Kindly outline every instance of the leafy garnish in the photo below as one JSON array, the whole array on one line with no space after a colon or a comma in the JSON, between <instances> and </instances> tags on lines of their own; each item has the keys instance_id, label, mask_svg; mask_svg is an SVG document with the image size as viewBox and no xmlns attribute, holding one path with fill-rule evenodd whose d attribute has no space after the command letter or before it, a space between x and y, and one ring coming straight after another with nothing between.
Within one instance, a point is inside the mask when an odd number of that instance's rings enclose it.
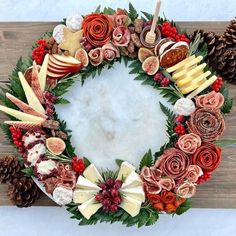
<instances>
[{"instance_id":1,"label":"leafy garnish","mask_svg":"<svg viewBox=\"0 0 236 236\"><path fill-rule=\"evenodd\" d=\"M139 169L141 170L144 166L149 167L151 167L153 164L153 156L151 151L150 148L146 154L145 152L145 154L141 160L140 162Z\"/></svg>"}]
</instances>

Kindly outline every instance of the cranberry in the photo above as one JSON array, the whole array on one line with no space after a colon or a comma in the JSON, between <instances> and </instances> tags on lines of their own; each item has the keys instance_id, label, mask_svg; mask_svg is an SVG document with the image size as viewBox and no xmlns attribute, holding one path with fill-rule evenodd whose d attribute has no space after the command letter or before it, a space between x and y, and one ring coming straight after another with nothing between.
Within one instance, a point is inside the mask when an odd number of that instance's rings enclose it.
<instances>
[{"instance_id":1,"label":"cranberry","mask_svg":"<svg viewBox=\"0 0 236 236\"><path fill-rule=\"evenodd\" d=\"M166 77L165 78L164 77L160 83L162 87L168 87L170 83L170 79Z\"/></svg>"},{"instance_id":2,"label":"cranberry","mask_svg":"<svg viewBox=\"0 0 236 236\"><path fill-rule=\"evenodd\" d=\"M117 197L119 194L118 190L114 188L112 189L111 190L111 196L113 197Z\"/></svg>"},{"instance_id":3,"label":"cranberry","mask_svg":"<svg viewBox=\"0 0 236 236\"><path fill-rule=\"evenodd\" d=\"M175 118L175 122L178 123L180 123L184 121L185 117L182 115L177 115Z\"/></svg>"},{"instance_id":4,"label":"cranberry","mask_svg":"<svg viewBox=\"0 0 236 236\"><path fill-rule=\"evenodd\" d=\"M154 78L154 81L158 82L162 82L161 81L164 77L162 73L160 72L159 72L155 74L153 80Z\"/></svg>"},{"instance_id":5,"label":"cranberry","mask_svg":"<svg viewBox=\"0 0 236 236\"><path fill-rule=\"evenodd\" d=\"M112 187L114 184L114 178L113 180L110 176L109 178L107 178L106 182L109 187Z\"/></svg>"},{"instance_id":6,"label":"cranberry","mask_svg":"<svg viewBox=\"0 0 236 236\"><path fill-rule=\"evenodd\" d=\"M121 197L119 196L118 196L114 198L113 201L114 204L119 205L122 201Z\"/></svg>"},{"instance_id":7,"label":"cranberry","mask_svg":"<svg viewBox=\"0 0 236 236\"><path fill-rule=\"evenodd\" d=\"M113 212L116 212L118 210L118 206L116 205L111 205L110 209L112 213Z\"/></svg>"},{"instance_id":8,"label":"cranberry","mask_svg":"<svg viewBox=\"0 0 236 236\"><path fill-rule=\"evenodd\" d=\"M114 185L113 188L118 189L116 190L120 189L123 183L123 181L121 180L116 180Z\"/></svg>"},{"instance_id":9,"label":"cranberry","mask_svg":"<svg viewBox=\"0 0 236 236\"><path fill-rule=\"evenodd\" d=\"M99 187L103 190L107 189L107 185L105 183L101 183L100 182Z\"/></svg>"},{"instance_id":10,"label":"cranberry","mask_svg":"<svg viewBox=\"0 0 236 236\"><path fill-rule=\"evenodd\" d=\"M103 203L104 206L109 206L113 203L108 199L104 199L102 203Z\"/></svg>"},{"instance_id":11,"label":"cranberry","mask_svg":"<svg viewBox=\"0 0 236 236\"><path fill-rule=\"evenodd\" d=\"M103 200L103 198L102 193L101 195L100 193L96 195L95 198L98 202L104 201Z\"/></svg>"},{"instance_id":12,"label":"cranberry","mask_svg":"<svg viewBox=\"0 0 236 236\"><path fill-rule=\"evenodd\" d=\"M109 198L110 196L110 191L106 190L103 190L102 192L102 196L105 198Z\"/></svg>"}]
</instances>

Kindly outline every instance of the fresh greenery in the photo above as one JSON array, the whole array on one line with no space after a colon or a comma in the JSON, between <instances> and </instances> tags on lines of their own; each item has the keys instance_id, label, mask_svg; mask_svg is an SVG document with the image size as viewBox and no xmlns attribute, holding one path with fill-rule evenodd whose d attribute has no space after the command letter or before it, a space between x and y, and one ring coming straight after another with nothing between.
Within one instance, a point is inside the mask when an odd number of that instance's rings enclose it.
<instances>
[{"instance_id":1,"label":"fresh greenery","mask_svg":"<svg viewBox=\"0 0 236 236\"><path fill-rule=\"evenodd\" d=\"M145 152L145 154L141 160L140 163L139 170L141 171L144 166L149 167L153 166L154 162L153 164L153 156L150 148L146 154Z\"/></svg>"},{"instance_id":2,"label":"fresh greenery","mask_svg":"<svg viewBox=\"0 0 236 236\"><path fill-rule=\"evenodd\" d=\"M230 113L231 110L233 106L233 99L229 97L229 91L227 85L227 84L225 81L223 85L220 90L220 91L224 97L225 100L223 105L221 109L222 112L226 114L226 113Z\"/></svg>"},{"instance_id":3,"label":"fresh greenery","mask_svg":"<svg viewBox=\"0 0 236 236\"><path fill-rule=\"evenodd\" d=\"M192 56L190 55L202 56L204 58L207 56L208 52L207 44L203 42L205 41L204 40L201 33L199 32L197 32L193 40L190 44L190 48L189 55Z\"/></svg>"},{"instance_id":4,"label":"fresh greenery","mask_svg":"<svg viewBox=\"0 0 236 236\"><path fill-rule=\"evenodd\" d=\"M128 14L129 18L133 21L138 18L138 12L137 11L131 3L129 3L129 10Z\"/></svg>"},{"instance_id":5,"label":"fresh greenery","mask_svg":"<svg viewBox=\"0 0 236 236\"><path fill-rule=\"evenodd\" d=\"M22 170L21 170L24 174L24 176L29 177L33 177L34 175L33 168L32 167L28 167L26 168Z\"/></svg>"},{"instance_id":6,"label":"fresh greenery","mask_svg":"<svg viewBox=\"0 0 236 236\"><path fill-rule=\"evenodd\" d=\"M215 141L215 144L218 146L223 147L221 148L227 147L232 145L236 145L236 139L222 139Z\"/></svg>"},{"instance_id":7,"label":"fresh greenery","mask_svg":"<svg viewBox=\"0 0 236 236\"><path fill-rule=\"evenodd\" d=\"M178 215L180 215L184 213L191 208L191 203L192 203L190 199L186 199L186 201L179 206L176 210L175 214Z\"/></svg>"},{"instance_id":8,"label":"fresh greenery","mask_svg":"<svg viewBox=\"0 0 236 236\"><path fill-rule=\"evenodd\" d=\"M142 205L142 206L138 215L134 217L130 217L130 216L127 212L120 208L117 212L113 213L110 212L105 214L104 213L100 208L94 215L93 214L89 220L85 219L82 215L78 210L78 205L73 203L67 205L67 210L72 214L71 218L79 221L79 225L94 225L100 222L100 223L104 222L111 223L119 222L128 227L136 225L137 227L148 226L154 224L159 218L159 212L155 209L148 203L147 202Z\"/></svg>"}]
</instances>

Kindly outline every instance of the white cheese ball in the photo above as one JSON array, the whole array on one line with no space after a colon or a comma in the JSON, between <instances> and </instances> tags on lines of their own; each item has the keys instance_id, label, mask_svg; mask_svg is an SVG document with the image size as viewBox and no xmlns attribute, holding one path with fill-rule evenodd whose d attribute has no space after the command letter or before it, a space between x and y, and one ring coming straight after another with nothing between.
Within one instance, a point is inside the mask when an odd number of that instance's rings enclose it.
<instances>
[{"instance_id":1,"label":"white cheese ball","mask_svg":"<svg viewBox=\"0 0 236 236\"><path fill-rule=\"evenodd\" d=\"M56 26L53 31L53 37L58 44L60 44L63 40L64 36L64 32L63 31L66 26L62 24L60 24Z\"/></svg>"},{"instance_id":2,"label":"white cheese ball","mask_svg":"<svg viewBox=\"0 0 236 236\"><path fill-rule=\"evenodd\" d=\"M75 32L81 29L82 27L83 17L81 15L77 14L69 16L66 20L66 25L70 31L71 30L73 32Z\"/></svg>"},{"instance_id":3,"label":"white cheese ball","mask_svg":"<svg viewBox=\"0 0 236 236\"><path fill-rule=\"evenodd\" d=\"M37 169L37 173L41 175L49 175L53 170L57 168L56 162L52 160L44 160L36 164Z\"/></svg>"},{"instance_id":4,"label":"white cheese ball","mask_svg":"<svg viewBox=\"0 0 236 236\"><path fill-rule=\"evenodd\" d=\"M42 155L46 154L46 149L44 144L43 143L39 143L35 145L30 149L28 151L27 156L27 160L30 164L31 162L31 166L35 166L36 163L40 157Z\"/></svg>"},{"instance_id":5,"label":"white cheese ball","mask_svg":"<svg viewBox=\"0 0 236 236\"><path fill-rule=\"evenodd\" d=\"M192 114L195 110L196 108L194 103L191 99L185 98L179 98L181 99L177 100L174 106L174 112L178 115L188 116Z\"/></svg>"},{"instance_id":6,"label":"white cheese ball","mask_svg":"<svg viewBox=\"0 0 236 236\"><path fill-rule=\"evenodd\" d=\"M66 188L62 186L58 186L60 187L56 187L53 192L53 198L55 202L59 205L65 205L70 203L71 201L72 203L73 191L74 190Z\"/></svg>"}]
</instances>

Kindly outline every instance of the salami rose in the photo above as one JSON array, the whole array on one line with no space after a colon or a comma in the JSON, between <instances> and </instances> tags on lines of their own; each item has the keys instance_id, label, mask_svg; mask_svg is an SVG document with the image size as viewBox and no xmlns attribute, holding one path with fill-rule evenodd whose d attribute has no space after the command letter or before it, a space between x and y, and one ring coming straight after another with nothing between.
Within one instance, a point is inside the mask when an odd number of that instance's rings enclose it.
<instances>
[{"instance_id":1,"label":"salami rose","mask_svg":"<svg viewBox=\"0 0 236 236\"><path fill-rule=\"evenodd\" d=\"M124 26L128 23L129 19L128 15L127 14L124 10L120 9L118 9L115 14L111 15L109 15L109 16L113 23L113 26L116 27L120 26Z\"/></svg>"},{"instance_id":2,"label":"salami rose","mask_svg":"<svg viewBox=\"0 0 236 236\"><path fill-rule=\"evenodd\" d=\"M186 154L182 151L176 148L170 148L166 150L165 150L162 156L156 161L155 166L155 167L160 169L163 173L165 175L175 180L178 180L183 178L186 174L188 168L190 164L190 159L187 154Z\"/></svg>"},{"instance_id":3,"label":"salami rose","mask_svg":"<svg viewBox=\"0 0 236 236\"><path fill-rule=\"evenodd\" d=\"M112 43L109 43L105 45L101 48L103 49L104 58L109 61L113 61L116 58L120 57L120 54L118 48L113 45Z\"/></svg>"},{"instance_id":4,"label":"salami rose","mask_svg":"<svg viewBox=\"0 0 236 236\"><path fill-rule=\"evenodd\" d=\"M192 183L186 182L182 184L177 188L176 192L177 196L178 196L182 198L189 198L193 197L196 191L196 186Z\"/></svg>"},{"instance_id":5,"label":"salami rose","mask_svg":"<svg viewBox=\"0 0 236 236\"><path fill-rule=\"evenodd\" d=\"M179 148L186 153L191 154L193 154L196 150L201 144L201 139L198 135L193 133L188 133L190 134L187 134L180 136L177 142Z\"/></svg>"},{"instance_id":6,"label":"salami rose","mask_svg":"<svg viewBox=\"0 0 236 236\"><path fill-rule=\"evenodd\" d=\"M198 165L190 165L188 169L187 174L185 178L190 182L194 183L197 182L198 178L202 175L203 175L203 171L202 170Z\"/></svg>"},{"instance_id":7,"label":"salami rose","mask_svg":"<svg viewBox=\"0 0 236 236\"><path fill-rule=\"evenodd\" d=\"M97 66L103 62L104 58L104 54L102 48L95 48L97 49L92 49L89 53L88 55L90 59L91 64L95 66Z\"/></svg>"},{"instance_id":8,"label":"salami rose","mask_svg":"<svg viewBox=\"0 0 236 236\"><path fill-rule=\"evenodd\" d=\"M159 183L162 188L163 189L168 191L172 190L175 186L175 183L173 179L166 177L165 178L161 178L159 181Z\"/></svg>"},{"instance_id":9,"label":"salami rose","mask_svg":"<svg viewBox=\"0 0 236 236\"><path fill-rule=\"evenodd\" d=\"M201 137L202 140L206 142L211 142L217 140L222 133L224 132L225 128L225 124L224 119L220 112L220 111L207 108L200 108L195 111L195 112L191 114L190 118L187 124L190 131L191 132L196 134Z\"/></svg>"},{"instance_id":10,"label":"salami rose","mask_svg":"<svg viewBox=\"0 0 236 236\"><path fill-rule=\"evenodd\" d=\"M162 195L161 199L163 203L167 204L174 203L176 200L176 195L172 192L168 191L170 192L166 192Z\"/></svg>"},{"instance_id":11,"label":"salami rose","mask_svg":"<svg viewBox=\"0 0 236 236\"><path fill-rule=\"evenodd\" d=\"M131 36L130 32L127 27L119 26L121 27L117 27L113 32L113 41L114 45L119 46L128 46L128 45L130 41Z\"/></svg>"},{"instance_id":12,"label":"salami rose","mask_svg":"<svg viewBox=\"0 0 236 236\"><path fill-rule=\"evenodd\" d=\"M113 24L109 17L103 14L102 14L92 13L94 14L87 15L84 19L82 26L84 33L85 38L89 41L89 43L95 47L100 47L104 45L110 41L112 35L113 25Z\"/></svg>"},{"instance_id":13,"label":"salami rose","mask_svg":"<svg viewBox=\"0 0 236 236\"><path fill-rule=\"evenodd\" d=\"M209 94L202 95L196 98L196 105L199 107L215 109L218 109L222 107L224 103L224 96L219 92L211 91L213 92L207 93Z\"/></svg>"},{"instance_id":14,"label":"salami rose","mask_svg":"<svg viewBox=\"0 0 236 236\"><path fill-rule=\"evenodd\" d=\"M221 148L217 147L215 144L211 143L203 143L201 147L199 147L192 157L192 164L197 165L205 172L212 172L218 167L221 160Z\"/></svg>"}]
</instances>

